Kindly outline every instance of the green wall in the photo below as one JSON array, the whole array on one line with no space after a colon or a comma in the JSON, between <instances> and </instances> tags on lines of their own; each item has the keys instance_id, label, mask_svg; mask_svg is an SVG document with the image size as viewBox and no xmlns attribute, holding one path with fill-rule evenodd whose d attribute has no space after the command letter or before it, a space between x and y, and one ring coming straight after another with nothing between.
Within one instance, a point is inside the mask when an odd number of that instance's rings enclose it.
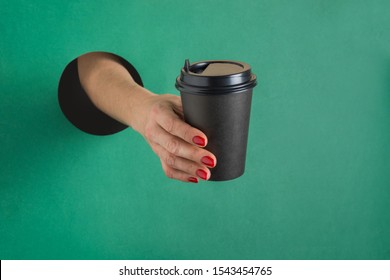
<instances>
[{"instance_id":1,"label":"green wall","mask_svg":"<svg viewBox=\"0 0 390 280\"><path fill-rule=\"evenodd\" d=\"M179 1L0 1L0 259L390 259L390 1ZM99 137L86 134L73 127L61 113L57 100L58 81L66 64L83 53L97 50L113 52L131 61L139 71L147 88L158 93L178 93L173 85L186 57L194 61L206 59L229 59L245 61L251 65L259 80L253 98L246 173L242 178L226 182L203 182L197 185L178 182L165 178L158 159L140 135L129 129L112 136Z\"/></svg>"}]
</instances>

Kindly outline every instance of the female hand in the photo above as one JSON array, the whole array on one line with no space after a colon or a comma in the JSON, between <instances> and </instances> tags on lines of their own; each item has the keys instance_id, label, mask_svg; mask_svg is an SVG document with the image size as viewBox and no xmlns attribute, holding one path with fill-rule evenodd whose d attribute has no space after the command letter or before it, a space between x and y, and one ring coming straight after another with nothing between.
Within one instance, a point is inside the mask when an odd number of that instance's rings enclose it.
<instances>
[{"instance_id":1,"label":"female hand","mask_svg":"<svg viewBox=\"0 0 390 280\"><path fill-rule=\"evenodd\" d=\"M167 177L186 182L192 182L197 183L199 178L207 181L210 177L210 172L209 168L213 168L217 161L215 156L207 150L203 149L207 144L207 138L205 134L199 130L189 125L183 121L183 112L180 97L170 94L157 95L153 94L146 97L140 105L135 108L133 106L132 127L143 136L160 159L162 167Z\"/></svg>"},{"instance_id":2,"label":"female hand","mask_svg":"<svg viewBox=\"0 0 390 280\"><path fill-rule=\"evenodd\" d=\"M78 58L78 66L80 81L84 89L97 108L118 121L130 126L143 136L160 159L165 174L170 178L176 179L187 182L198 182L198 177L206 181L210 178L210 169L216 165L216 158L212 153L202 148L207 145L207 136L199 130L190 126L183 121L183 112L180 97L169 94L157 95L138 85L116 56L107 53L93 52L84 55Z\"/></svg>"}]
</instances>

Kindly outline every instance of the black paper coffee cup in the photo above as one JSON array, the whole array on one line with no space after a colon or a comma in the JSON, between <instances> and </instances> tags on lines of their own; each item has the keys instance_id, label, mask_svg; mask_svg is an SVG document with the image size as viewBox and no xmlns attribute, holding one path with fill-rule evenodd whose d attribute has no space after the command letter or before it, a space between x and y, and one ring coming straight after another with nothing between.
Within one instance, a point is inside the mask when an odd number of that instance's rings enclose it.
<instances>
[{"instance_id":1,"label":"black paper coffee cup","mask_svg":"<svg viewBox=\"0 0 390 280\"><path fill-rule=\"evenodd\" d=\"M208 142L206 149L213 153L217 158L217 166L211 170L211 176L210 180L217 181L231 180L240 176L245 172L245 166L250 113L253 87L256 85L256 76L252 73L249 65L243 62L222 60L208 61L202 61L190 64L187 59L185 64L176 80L176 87L180 92L182 100L185 121L189 124L199 129L205 133L208 138Z\"/></svg>"}]
</instances>

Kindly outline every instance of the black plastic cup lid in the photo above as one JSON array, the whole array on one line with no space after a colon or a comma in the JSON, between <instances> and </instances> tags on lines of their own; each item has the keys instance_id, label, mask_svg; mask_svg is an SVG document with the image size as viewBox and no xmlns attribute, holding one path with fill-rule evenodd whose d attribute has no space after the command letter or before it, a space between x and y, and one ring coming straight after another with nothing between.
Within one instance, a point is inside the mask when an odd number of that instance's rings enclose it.
<instances>
[{"instance_id":1,"label":"black plastic cup lid","mask_svg":"<svg viewBox=\"0 0 390 280\"><path fill-rule=\"evenodd\" d=\"M189 60L187 59L184 66L181 70L181 74L176 80L176 88L181 91L196 94L224 94L242 91L252 88L256 85L256 75L253 74L249 65L245 63L237 61L219 60L214 60L202 61L190 64Z\"/></svg>"}]
</instances>

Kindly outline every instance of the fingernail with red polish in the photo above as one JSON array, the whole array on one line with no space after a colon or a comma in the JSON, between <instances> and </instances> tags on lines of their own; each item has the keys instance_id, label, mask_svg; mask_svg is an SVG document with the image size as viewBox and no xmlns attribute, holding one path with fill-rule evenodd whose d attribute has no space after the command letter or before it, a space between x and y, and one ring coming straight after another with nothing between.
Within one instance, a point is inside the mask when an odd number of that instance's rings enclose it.
<instances>
[{"instance_id":1,"label":"fingernail with red polish","mask_svg":"<svg viewBox=\"0 0 390 280\"><path fill-rule=\"evenodd\" d=\"M206 141L203 137L198 136L194 136L192 140L194 144L198 145L203 147L204 145L205 147Z\"/></svg>"},{"instance_id":2,"label":"fingernail with red polish","mask_svg":"<svg viewBox=\"0 0 390 280\"><path fill-rule=\"evenodd\" d=\"M204 170L198 169L196 172L197 176L204 180L207 180L207 174Z\"/></svg>"},{"instance_id":3,"label":"fingernail with red polish","mask_svg":"<svg viewBox=\"0 0 390 280\"><path fill-rule=\"evenodd\" d=\"M215 165L214 159L208 156L204 156L203 158L202 156L201 162L209 167L214 167Z\"/></svg>"},{"instance_id":4,"label":"fingernail with red polish","mask_svg":"<svg viewBox=\"0 0 390 280\"><path fill-rule=\"evenodd\" d=\"M194 177L190 177L189 176L188 181L194 183L198 183L198 179Z\"/></svg>"}]
</instances>

